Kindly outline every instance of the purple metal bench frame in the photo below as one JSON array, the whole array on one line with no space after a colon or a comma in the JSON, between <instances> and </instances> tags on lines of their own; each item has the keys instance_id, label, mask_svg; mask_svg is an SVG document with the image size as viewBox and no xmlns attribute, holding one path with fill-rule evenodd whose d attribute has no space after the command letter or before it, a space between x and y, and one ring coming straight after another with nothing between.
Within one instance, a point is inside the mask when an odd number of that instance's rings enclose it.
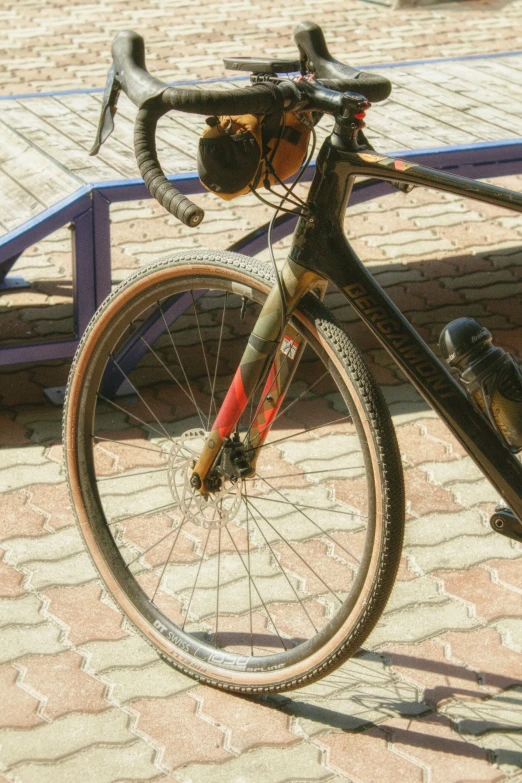
<instances>
[{"instance_id":1,"label":"purple metal bench frame","mask_svg":"<svg viewBox=\"0 0 522 783\"><path fill-rule=\"evenodd\" d=\"M94 183L83 186L70 196L0 238L0 289L18 288L21 282L7 275L23 251L67 224L72 227L72 258L74 337L64 340L0 346L0 366L72 357L82 334L95 311L111 290L110 203L146 199L151 197L140 178ZM522 137L511 140L417 150L405 150L387 153L475 179L522 173ZM266 247L267 224L234 244L233 249L253 255ZM357 204L395 191L389 184L378 182L360 188L353 193L350 203ZM169 176L179 190L187 195L205 192L195 172ZM439 58L428 63L509 57L522 52L510 52L490 55L472 55L459 58ZM280 223L274 230L274 240L281 239L293 231L296 222L293 218ZM425 64L427 61L409 61L368 67L383 69ZM12 100L18 97L40 97L57 93L38 93L33 95L15 96L1 96L0 100ZM314 163L308 169L305 180L310 180L315 170ZM96 93L104 90L94 89L63 91Z\"/></svg>"},{"instance_id":2,"label":"purple metal bench frame","mask_svg":"<svg viewBox=\"0 0 522 783\"><path fill-rule=\"evenodd\" d=\"M60 228L70 224L73 228L72 238L74 325L76 337L65 340L0 347L0 366L21 363L73 357L78 342L94 312L111 290L110 203L147 199L150 195L141 179L119 181L95 183L81 188L73 194L21 226L0 238L0 268L8 265L29 247ZM475 179L522 173L522 138L507 141L479 143L475 145L397 152L392 154ZM253 255L266 247L266 225L234 244L234 249ZM386 183L376 183L356 190L350 204L360 203L396 191ZM169 176L179 190L186 194L196 194L205 192L196 173ZM292 219L281 224L274 230L274 240L281 239L293 231L296 222ZM310 180L315 169L312 164L307 173Z\"/></svg>"}]
</instances>

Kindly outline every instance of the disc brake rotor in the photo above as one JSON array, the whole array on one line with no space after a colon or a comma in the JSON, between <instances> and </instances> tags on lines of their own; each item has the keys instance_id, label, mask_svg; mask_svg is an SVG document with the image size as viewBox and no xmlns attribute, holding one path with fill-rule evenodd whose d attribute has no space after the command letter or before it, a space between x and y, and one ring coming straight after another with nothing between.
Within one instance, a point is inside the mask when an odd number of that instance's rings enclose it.
<instances>
[{"instance_id":1,"label":"disc brake rotor","mask_svg":"<svg viewBox=\"0 0 522 783\"><path fill-rule=\"evenodd\" d=\"M206 528L221 527L225 525L235 517L241 505L243 480L239 477L235 482L223 477L220 489L207 493L203 493L191 486L190 480L192 476L194 466L203 448L208 434L202 429L189 429L174 441L169 457L168 481L173 498L178 506L182 518Z\"/></svg>"}]
</instances>

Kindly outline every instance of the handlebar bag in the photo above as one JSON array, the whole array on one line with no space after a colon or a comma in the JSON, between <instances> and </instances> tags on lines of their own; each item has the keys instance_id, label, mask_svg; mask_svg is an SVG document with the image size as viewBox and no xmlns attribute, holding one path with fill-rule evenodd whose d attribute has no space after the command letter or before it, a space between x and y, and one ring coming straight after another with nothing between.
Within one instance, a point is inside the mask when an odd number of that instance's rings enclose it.
<instances>
[{"instance_id":1,"label":"handlebar bag","mask_svg":"<svg viewBox=\"0 0 522 783\"><path fill-rule=\"evenodd\" d=\"M268 187L286 179L296 173L305 159L310 134L313 123L309 113L282 112L278 114L256 116L252 115L213 117L207 119L207 126L200 138L198 152L198 175L205 188L226 200L230 200L262 186Z\"/></svg>"}]
</instances>

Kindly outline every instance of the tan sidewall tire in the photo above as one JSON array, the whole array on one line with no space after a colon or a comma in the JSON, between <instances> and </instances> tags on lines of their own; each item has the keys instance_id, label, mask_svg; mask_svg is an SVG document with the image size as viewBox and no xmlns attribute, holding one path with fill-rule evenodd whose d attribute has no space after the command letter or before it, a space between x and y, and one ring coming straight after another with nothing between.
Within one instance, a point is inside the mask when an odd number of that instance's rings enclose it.
<instances>
[{"instance_id":1,"label":"tan sidewall tire","mask_svg":"<svg viewBox=\"0 0 522 783\"><path fill-rule=\"evenodd\" d=\"M142 615L118 581L91 522L82 481L82 453L85 448L80 420L82 406L96 353L108 329L126 305L152 287L169 281L202 278L229 281L237 294L243 290L255 293L258 299L266 297L272 285L271 274L255 261L235 254L210 252L180 254L160 261L144 272L134 275L104 303L89 326L79 348L72 366L66 399L64 426L67 472L72 503L82 533L93 560L108 589L123 611L147 640L175 667L206 683L231 690L251 693L280 691L309 683L341 663L356 651L374 626L385 604L393 583L401 551L404 504L399 456L391 422L382 398L375 400L363 398L381 394L358 351L321 304L310 303L319 314L319 319L305 309L297 315L297 320L324 350L343 381L354 403L368 443L375 486L375 519L374 544L362 589L353 607L340 628L321 648L304 660L275 671L246 671L232 670L195 658L170 641ZM357 351L357 366L346 372L347 344L351 352ZM355 386L351 377L354 373L366 375ZM372 404L380 409L369 414Z\"/></svg>"}]
</instances>

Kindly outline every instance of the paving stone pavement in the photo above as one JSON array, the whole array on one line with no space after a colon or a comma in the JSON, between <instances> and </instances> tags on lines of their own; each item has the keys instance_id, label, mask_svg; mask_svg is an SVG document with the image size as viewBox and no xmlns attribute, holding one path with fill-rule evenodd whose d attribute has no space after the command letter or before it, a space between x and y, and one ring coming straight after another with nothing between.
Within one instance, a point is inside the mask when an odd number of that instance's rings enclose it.
<instances>
[{"instance_id":1,"label":"paving stone pavement","mask_svg":"<svg viewBox=\"0 0 522 783\"><path fill-rule=\"evenodd\" d=\"M247 52L295 57L292 31L298 22L308 18L320 22L341 59L361 64L522 49L522 31L519 23L522 0L463 0L424 7L393 10L378 2L347 0L337 4L314 0L282 5L271 0L231 0L218 4L209 0L201 0L195 13L194 5L186 0L165 0L161 3L144 4L134 0L110 0L88 3L76 0L4 0L0 9L3 42L0 63L0 91L6 94L84 87L103 86L108 66L109 42L120 29L135 29L146 37L149 64L160 78L176 80L222 76L222 56Z\"/></svg>"},{"instance_id":2,"label":"paving stone pavement","mask_svg":"<svg viewBox=\"0 0 522 783\"><path fill-rule=\"evenodd\" d=\"M384 616L360 653L329 677L303 690L257 700L241 699L201 686L168 667L130 628L99 581L77 533L64 482L61 442L61 410L44 401L43 388L64 384L69 365L56 362L4 368L0 374L0 693L0 780L41 783L153 781L264 783L415 781L435 783L522 782L522 547L489 531L488 519L497 497L444 427L334 293L326 301L358 341L390 404L402 454L407 488L407 534L399 577ZM470 314L491 330L497 343L522 360L522 227L519 218L500 209L418 189L349 209L346 227L354 246L424 338L433 346L443 325L453 318ZM194 21L194 7L168 1L160 9L125 3L87 4L21 0L1 5L0 16L7 23L4 92L102 85L107 43L115 30L135 26L154 43L157 73L165 78L220 75L216 62L231 13L242 22L233 40L287 54L295 8L281 11L267 1L259 21L248 4L207 5ZM520 4L466 2L397 12L353 0L339 10L323 2L301 4L305 17L320 18L342 43L349 32L366 41L364 51L351 38L345 49L363 62L513 49L521 47ZM202 197L207 216L198 233L190 232L150 202L113 205L114 282L167 251L206 245L223 248L270 216L249 197L221 212L210 195ZM60 336L71 329L69 237L65 230L39 243L20 260L19 272L36 283L29 292L0 296L2 337ZM522 177L505 177L499 183L522 192ZM276 247L281 258L288 241Z\"/></svg>"}]
</instances>

